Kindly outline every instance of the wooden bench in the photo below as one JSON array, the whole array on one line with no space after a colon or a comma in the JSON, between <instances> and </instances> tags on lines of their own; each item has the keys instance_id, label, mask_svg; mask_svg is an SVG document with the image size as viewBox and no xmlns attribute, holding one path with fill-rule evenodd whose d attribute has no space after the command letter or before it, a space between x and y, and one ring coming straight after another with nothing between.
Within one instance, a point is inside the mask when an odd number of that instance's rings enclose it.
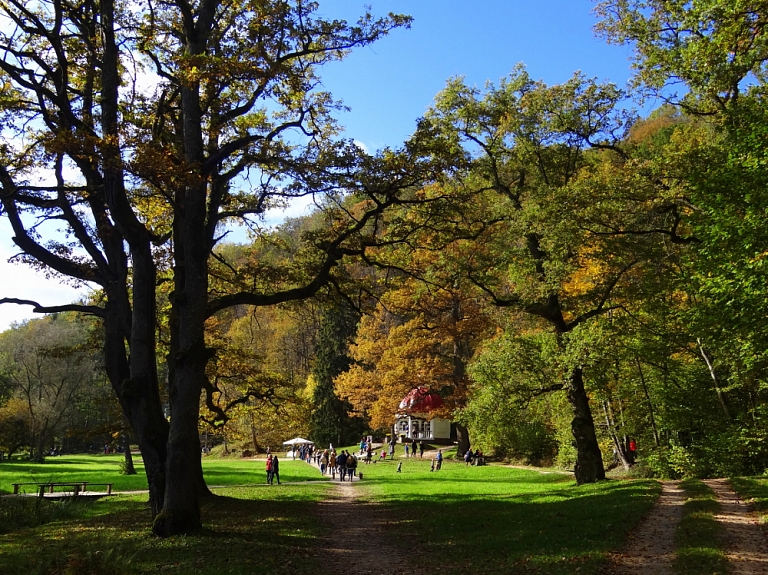
<instances>
[{"instance_id":1,"label":"wooden bench","mask_svg":"<svg viewBox=\"0 0 768 575\"><path fill-rule=\"evenodd\" d=\"M36 486L39 497L44 497L46 493L51 494L55 493L55 488L60 487L69 487L73 496L83 495L90 486L107 486L106 495L111 495L113 483L91 483L87 481L81 481L79 482L44 482L40 483L36 482L17 483L13 483L14 494L18 494L22 486L32 485Z\"/></svg>"}]
</instances>

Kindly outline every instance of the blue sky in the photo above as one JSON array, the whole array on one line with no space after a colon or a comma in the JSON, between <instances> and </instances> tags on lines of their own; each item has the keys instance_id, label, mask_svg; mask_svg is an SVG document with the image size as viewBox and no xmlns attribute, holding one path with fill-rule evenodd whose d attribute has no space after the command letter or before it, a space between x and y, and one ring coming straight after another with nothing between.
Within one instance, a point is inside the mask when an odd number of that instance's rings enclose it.
<instances>
[{"instance_id":1,"label":"blue sky","mask_svg":"<svg viewBox=\"0 0 768 575\"><path fill-rule=\"evenodd\" d=\"M597 20L591 11L595 3L590 0L476 0L472 2L456 0L375 0L371 3L372 13L381 15L389 12L409 14L415 19L410 30L399 29L371 46L356 50L345 60L327 67L322 74L324 87L352 109L339 117L347 129L346 135L362 142L371 151L387 146L396 147L413 132L416 119L422 115L449 78L462 75L468 84L482 87L488 79L495 83L510 72L515 64L523 62L532 78L553 84L565 81L578 69L590 77L611 81L624 88L631 73L628 48L607 45L591 31ZM356 20L365 3L354 0L321 0L319 13L327 16Z\"/></svg>"},{"instance_id":2,"label":"blue sky","mask_svg":"<svg viewBox=\"0 0 768 575\"><path fill-rule=\"evenodd\" d=\"M323 87L351 108L351 112L340 114L339 121L347 127L345 135L359 141L371 152L386 146L397 147L414 131L416 119L422 116L449 78L462 75L470 85L483 86L487 80L495 82L508 74L516 63L523 62L532 77L553 84L565 81L577 70L594 77L624 86L630 76L629 49L609 45L594 36L592 29L596 21L591 12L594 4L591 0L463 0L369 0L373 14L402 13L415 17L411 30L399 29L373 45L355 51L344 61L330 65L322 73ZM4 220L0 225L0 275L4 280L0 296L34 299L45 305L67 303L76 298L78 292L24 266L7 264L6 260L15 252ZM355 0L320 0L319 14L356 21L367 2ZM33 317L27 307L0 304L0 330L6 329L10 322Z\"/></svg>"}]
</instances>

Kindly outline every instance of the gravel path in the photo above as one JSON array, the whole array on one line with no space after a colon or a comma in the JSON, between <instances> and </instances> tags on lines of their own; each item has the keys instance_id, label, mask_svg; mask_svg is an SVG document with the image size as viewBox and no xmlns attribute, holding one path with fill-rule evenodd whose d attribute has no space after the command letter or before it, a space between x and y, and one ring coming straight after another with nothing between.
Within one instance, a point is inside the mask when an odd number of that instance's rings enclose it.
<instances>
[{"instance_id":1,"label":"gravel path","mask_svg":"<svg viewBox=\"0 0 768 575\"><path fill-rule=\"evenodd\" d=\"M675 536L677 525L682 517L685 494L676 482L662 482L662 492L655 506L630 535L626 548L623 552L612 556L612 567L610 572L619 575L672 575L675 556Z\"/></svg>"},{"instance_id":2,"label":"gravel path","mask_svg":"<svg viewBox=\"0 0 768 575\"><path fill-rule=\"evenodd\" d=\"M724 526L727 549L726 555L731 565L731 575L768 575L768 554L766 550L768 541L764 530L756 518L750 512L750 507L737 496L726 479L715 479L703 481L716 493L721 511L714 517Z\"/></svg>"}]
</instances>

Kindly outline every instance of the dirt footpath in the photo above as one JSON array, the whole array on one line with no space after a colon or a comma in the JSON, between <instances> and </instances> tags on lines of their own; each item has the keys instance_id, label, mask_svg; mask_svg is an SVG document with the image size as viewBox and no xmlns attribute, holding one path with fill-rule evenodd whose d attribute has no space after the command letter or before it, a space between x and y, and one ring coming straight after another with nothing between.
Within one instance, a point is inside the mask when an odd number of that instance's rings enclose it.
<instances>
[{"instance_id":1,"label":"dirt footpath","mask_svg":"<svg viewBox=\"0 0 768 575\"><path fill-rule=\"evenodd\" d=\"M630 535L625 549L620 553L612 555L610 572L619 575L672 575L675 556L675 533L682 516L685 499L684 490L675 482L662 482L662 492L655 506Z\"/></svg>"},{"instance_id":2,"label":"dirt footpath","mask_svg":"<svg viewBox=\"0 0 768 575\"><path fill-rule=\"evenodd\" d=\"M322 561L338 566L338 572L347 575L393 575L397 574L420 575L427 575L432 572L423 566L415 566L410 563L411 558L407 553L409 547L392 545L385 533L393 534L397 532L397 523L388 516L383 506L359 500L357 496L357 485L352 483L334 483L334 489L330 497L319 506L321 517L326 526L325 535L320 542Z\"/></svg>"},{"instance_id":3,"label":"dirt footpath","mask_svg":"<svg viewBox=\"0 0 768 575\"><path fill-rule=\"evenodd\" d=\"M731 566L731 575L768 575L768 564L767 541L764 529L750 509L748 505L739 498L725 479L703 480L716 494L721 511L714 518L721 523L725 529L726 555Z\"/></svg>"},{"instance_id":4,"label":"dirt footpath","mask_svg":"<svg viewBox=\"0 0 768 575\"><path fill-rule=\"evenodd\" d=\"M684 490L675 482L662 482L662 493L656 505L630 535L625 550L612 556L608 572L623 575L672 575L675 558L675 540L677 527L682 517L684 504L686 499ZM720 510L714 517L724 527L725 553L731 568L730 575L768 575L768 539L764 528L745 502L741 501L724 478L703 481L716 495Z\"/></svg>"}]
</instances>

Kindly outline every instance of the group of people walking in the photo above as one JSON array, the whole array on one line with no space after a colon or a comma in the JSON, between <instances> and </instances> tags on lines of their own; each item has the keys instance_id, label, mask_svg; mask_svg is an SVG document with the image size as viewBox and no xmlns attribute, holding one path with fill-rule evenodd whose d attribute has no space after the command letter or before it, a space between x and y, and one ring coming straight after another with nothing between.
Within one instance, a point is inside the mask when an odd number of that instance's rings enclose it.
<instances>
[{"instance_id":1,"label":"group of people walking","mask_svg":"<svg viewBox=\"0 0 768 575\"><path fill-rule=\"evenodd\" d=\"M337 454L335 449L327 449L320 454L317 463L323 475L330 474L334 480L338 471L340 481L353 480L357 473L357 467L358 461L354 454L350 454L346 449Z\"/></svg>"},{"instance_id":2,"label":"group of people walking","mask_svg":"<svg viewBox=\"0 0 768 575\"><path fill-rule=\"evenodd\" d=\"M310 462L311 462L315 452L315 446L312 444L302 444L298 446L294 446L292 452L294 461L298 453L300 460Z\"/></svg>"},{"instance_id":3,"label":"group of people walking","mask_svg":"<svg viewBox=\"0 0 768 575\"><path fill-rule=\"evenodd\" d=\"M323 450L317 449L312 445L308 444L296 449L301 460L317 465L323 475L329 475L335 480L337 472L341 481L352 480L357 474L358 458L347 450L341 450L338 454L332 446L328 449ZM275 478L280 485L279 464L278 457L270 453L268 448L266 464L267 484L273 485ZM424 443L414 440L410 443L405 443L404 447L405 457L415 457L417 453L423 458L424 448ZM465 465L481 465L485 463L482 451L478 450L467 450L464 455ZM360 455L365 454L365 463L371 463L373 448L370 441L362 440L360 444ZM443 461L442 449L439 449L431 462L431 471L437 471L441 469ZM389 443L389 457L394 459L394 443ZM381 457L386 459L387 451L382 451ZM401 471L402 462L397 470Z\"/></svg>"}]
</instances>

